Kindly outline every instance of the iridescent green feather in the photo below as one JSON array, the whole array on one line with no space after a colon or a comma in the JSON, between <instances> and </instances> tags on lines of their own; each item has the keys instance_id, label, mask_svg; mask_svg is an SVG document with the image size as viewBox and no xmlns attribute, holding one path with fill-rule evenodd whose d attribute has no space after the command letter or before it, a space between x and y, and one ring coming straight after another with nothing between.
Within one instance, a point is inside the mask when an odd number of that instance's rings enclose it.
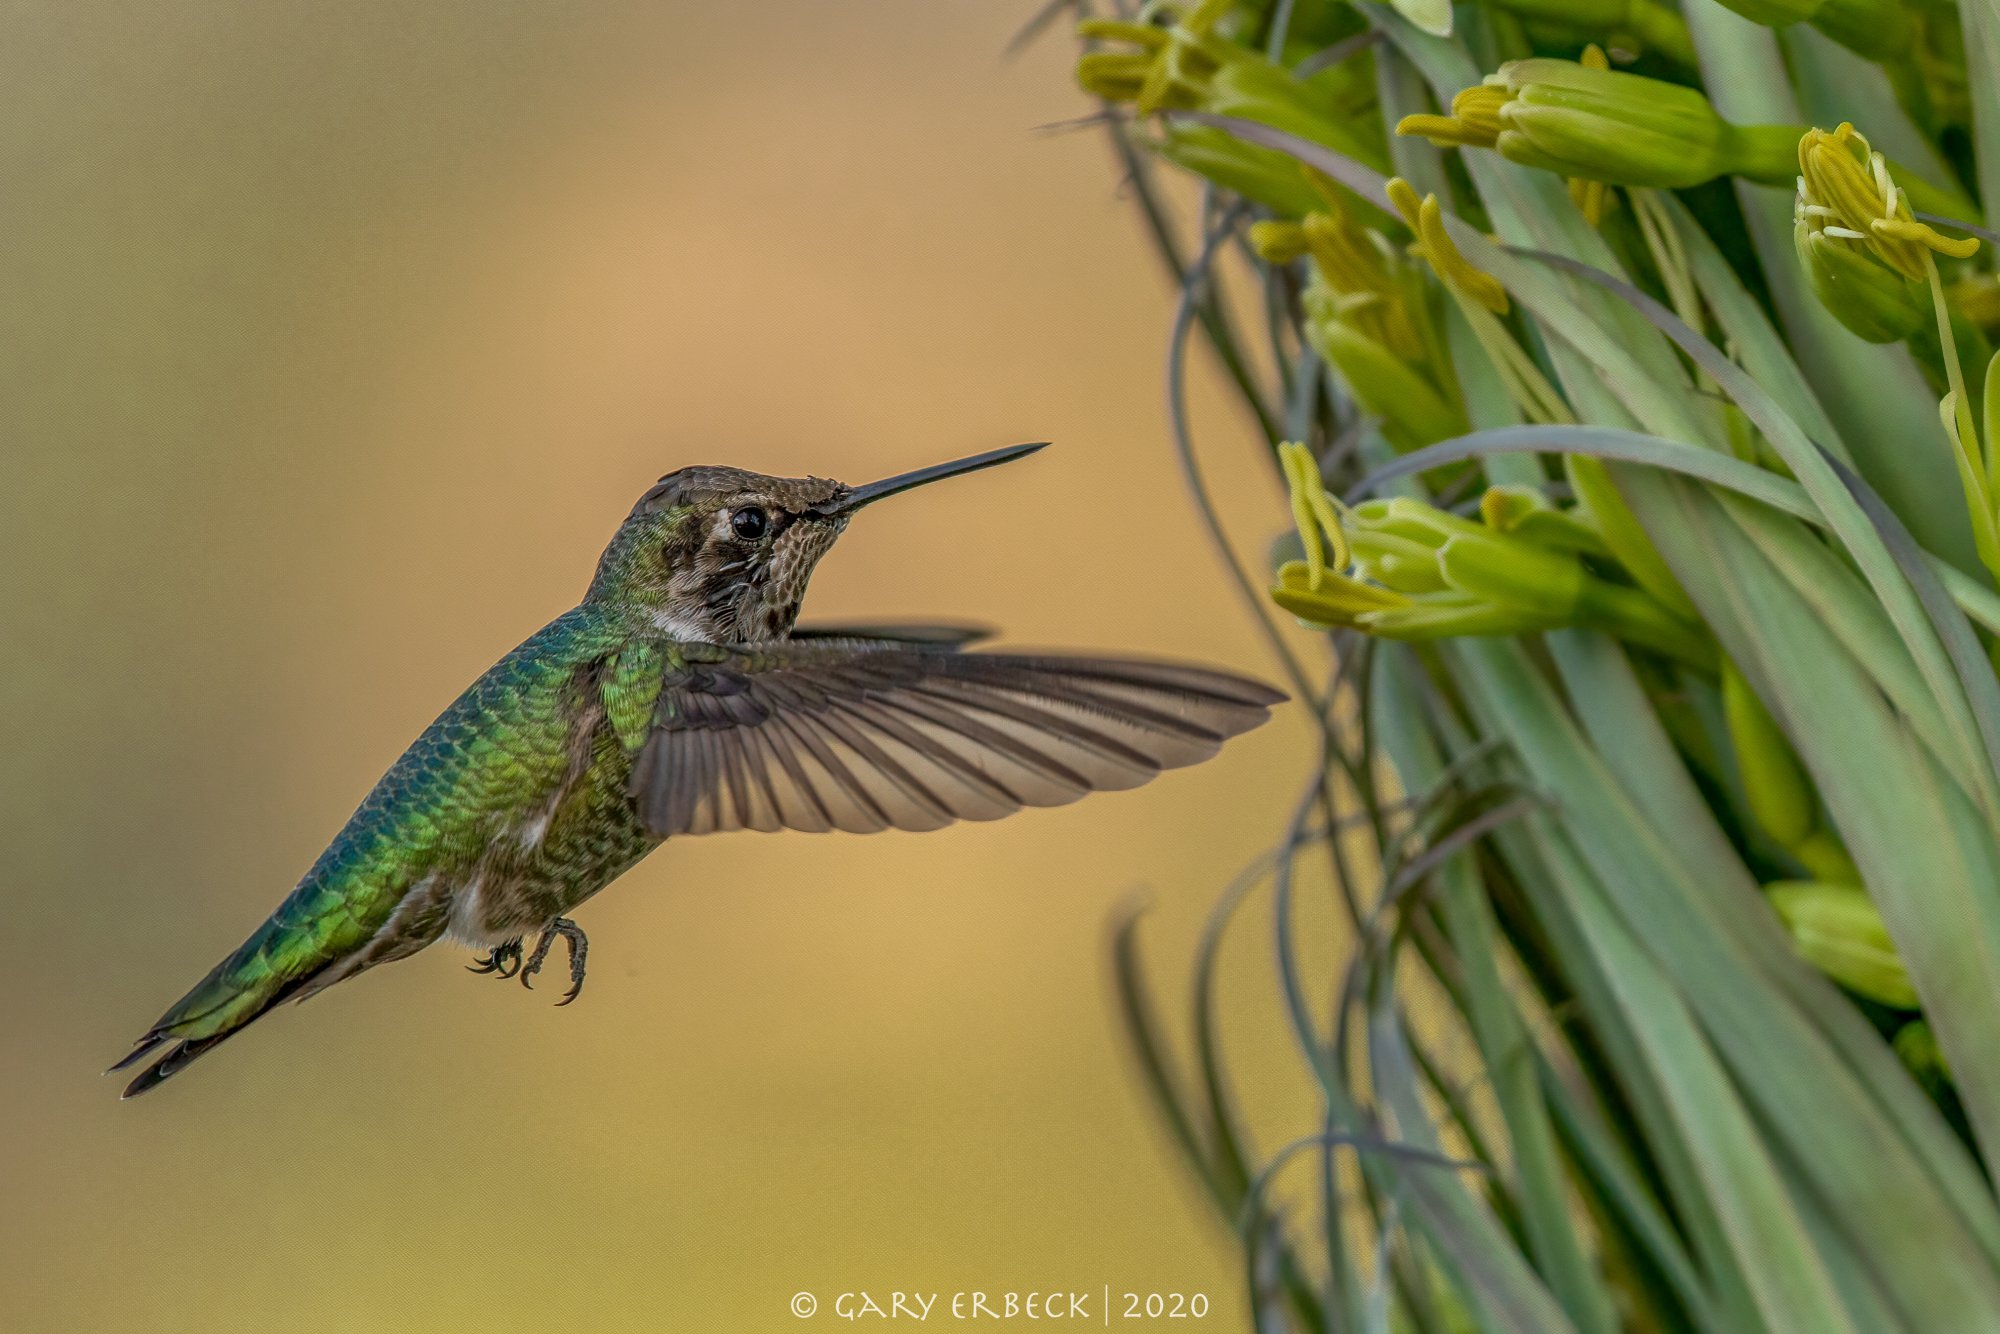
<instances>
[{"instance_id":1,"label":"iridescent green feather","mask_svg":"<svg viewBox=\"0 0 2000 1334\"><path fill-rule=\"evenodd\" d=\"M633 641L611 657L606 666L602 688L602 696L607 718L617 738L628 754L636 754L650 729L661 688L664 657L658 641Z\"/></svg>"}]
</instances>

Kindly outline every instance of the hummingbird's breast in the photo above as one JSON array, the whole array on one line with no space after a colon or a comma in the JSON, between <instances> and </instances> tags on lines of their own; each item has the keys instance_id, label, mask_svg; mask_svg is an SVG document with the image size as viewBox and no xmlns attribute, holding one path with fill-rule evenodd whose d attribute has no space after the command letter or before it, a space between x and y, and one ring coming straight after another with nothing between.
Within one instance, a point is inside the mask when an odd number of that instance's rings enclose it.
<instances>
[{"instance_id":1,"label":"hummingbird's breast","mask_svg":"<svg viewBox=\"0 0 2000 1334\"><path fill-rule=\"evenodd\" d=\"M485 854L471 867L462 884L453 888L447 929L454 938L483 947L537 932L609 884L659 843L644 832L628 793L631 759L606 721L601 705L578 715L572 725L569 762L563 776L541 803L518 814L490 837Z\"/></svg>"}]
</instances>

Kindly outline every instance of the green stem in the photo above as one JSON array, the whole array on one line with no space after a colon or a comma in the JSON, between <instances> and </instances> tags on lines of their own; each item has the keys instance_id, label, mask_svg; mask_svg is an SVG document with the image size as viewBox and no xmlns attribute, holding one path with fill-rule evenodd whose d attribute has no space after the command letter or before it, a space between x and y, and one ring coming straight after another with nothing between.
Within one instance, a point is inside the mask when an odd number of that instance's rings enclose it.
<instances>
[{"instance_id":1,"label":"green stem","mask_svg":"<svg viewBox=\"0 0 2000 1334\"><path fill-rule=\"evenodd\" d=\"M1990 485L1994 461L1984 455L1991 442L1982 442L1975 427L1945 299L1934 256L1925 249L1925 265L1948 383L1948 418L1944 423L1963 488L1979 558L1996 579L2000 579L2000 539Z\"/></svg>"}]
</instances>

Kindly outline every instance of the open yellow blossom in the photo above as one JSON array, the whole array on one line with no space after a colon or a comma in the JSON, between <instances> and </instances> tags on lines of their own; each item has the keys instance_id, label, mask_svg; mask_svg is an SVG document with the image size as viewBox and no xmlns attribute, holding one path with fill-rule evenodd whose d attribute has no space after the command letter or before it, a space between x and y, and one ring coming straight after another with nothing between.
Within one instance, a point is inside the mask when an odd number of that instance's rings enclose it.
<instances>
[{"instance_id":1,"label":"open yellow blossom","mask_svg":"<svg viewBox=\"0 0 2000 1334\"><path fill-rule=\"evenodd\" d=\"M1469 299L1496 313L1505 313L1510 305L1504 288L1496 279L1467 262L1443 226L1440 206L1434 193L1419 199L1407 181L1397 176L1388 182L1387 192L1391 202L1418 239L1411 247L1411 252L1427 260L1443 282Z\"/></svg>"},{"instance_id":2,"label":"open yellow blossom","mask_svg":"<svg viewBox=\"0 0 2000 1334\"><path fill-rule=\"evenodd\" d=\"M1908 279L1921 281L1926 275L1925 250L1964 259L1978 251L1977 238L1951 239L1915 219L1904 191L1893 181L1886 158L1845 121L1831 132L1811 128L1798 141L1798 211L1823 238L1848 242L1865 250Z\"/></svg>"},{"instance_id":3,"label":"open yellow blossom","mask_svg":"<svg viewBox=\"0 0 2000 1334\"><path fill-rule=\"evenodd\" d=\"M1279 445L1278 458L1287 481L1294 520L1306 559L1284 563L1269 594L1278 605L1303 620L1318 625L1353 625L1365 614L1409 606L1409 599L1401 594L1342 574L1353 558L1340 517L1321 480L1318 462L1302 443L1288 442Z\"/></svg>"}]
</instances>

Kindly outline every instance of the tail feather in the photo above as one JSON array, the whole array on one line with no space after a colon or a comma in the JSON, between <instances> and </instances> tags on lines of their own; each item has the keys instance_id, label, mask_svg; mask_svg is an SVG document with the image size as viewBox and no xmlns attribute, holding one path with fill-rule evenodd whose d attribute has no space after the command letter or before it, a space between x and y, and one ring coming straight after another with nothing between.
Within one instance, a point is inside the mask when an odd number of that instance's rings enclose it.
<instances>
[{"instance_id":1,"label":"tail feather","mask_svg":"<svg viewBox=\"0 0 2000 1334\"><path fill-rule=\"evenodd\" d=\"M130 1082L121 1095L121 1100L134 1098L156 1087L195 1059L240 1030L234 1029L212 1037L180 1041ZM134 1057L145 1054L167 1039L158 1038L144 1045ZM128 1058L120 1066L129 1064L133 1058Z\"/></svg>"},{"instance_id":2,"label":"tail feather","mask_svg":"<svg viewBox=\"0 0 2000 1334\"><path fill-rule=\"evenodd\" d=\"M168 1042L176 1043L128 1084L120 1099L130 1099L150 1091L220 1043L239 1032L305 986L328 964L274 987L235 991L226 1027L199 1036L186 1036L187 1027L225 1007L213 1004L189 1014L190 1003L214 990L231 957L135 1044L135 1049L105 1072L112 1073L128 1069Z\"/></svg>"},{"instance_id":3,"label":"tail feather","mask_svg":"<svg viewBox=\"0 0 2000 1334\"><path fill-rule=\"evenodd\" d=\"M107 1069L104 1073L108 1075L126 1070L150 1054L168 1039L163 1035L150 1031L146 1036L142 1037L135 1046L134 1050Z\"/></svg>"}]
</instances>

